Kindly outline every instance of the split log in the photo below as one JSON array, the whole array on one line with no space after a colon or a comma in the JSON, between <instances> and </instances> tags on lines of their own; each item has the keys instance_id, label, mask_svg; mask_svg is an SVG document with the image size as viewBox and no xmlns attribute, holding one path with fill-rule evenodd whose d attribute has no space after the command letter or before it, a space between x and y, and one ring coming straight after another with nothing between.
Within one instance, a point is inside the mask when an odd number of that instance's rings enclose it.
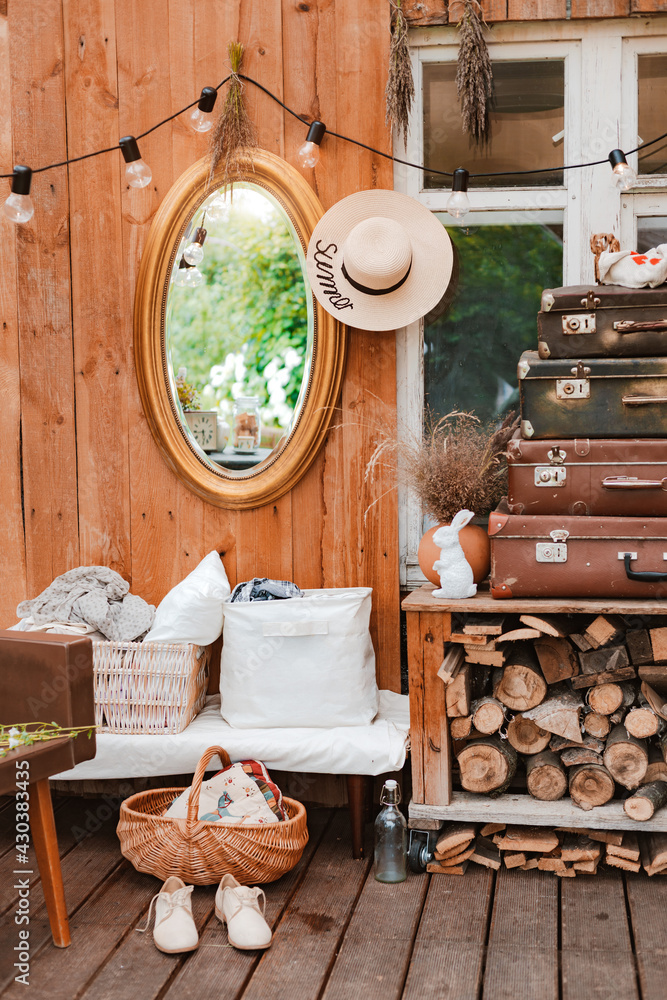
<instances>
[{"instance_id":1,"label":"split log","mask_svg":"<svg viewBox=\"0 0 667 1000\"><path fill-rule=\"evenodd\" d=\"M614 796L614 780L604 766L597 764L587 764L576 768L569 772L569 790L570 796L576 805L586 811L605 804Z\"/></svg>"},{"instance_id":2,"label":"split log","mask_svg":"<svg viewBox=\"0 0 667 1000\"><path fill-rule=\"evenodd\" d=\"M429 862L426 867L427 872L433 874L442 874L462 876L465 874L469 861L468 859L461 864L453 866L445 867L439 861Z\"/></svg>"},{"instance_id":3,"label":"split log","mask_svg":"<svg viewBox=\"0 0 667 1000\"><path fill-rule=\"evenodd\" d=\"M464 663L455 678L445 687L446 713L449 718L470 716L471 684L471 672L468 664Z\"/></svg>"},{"instance_id":4,"label":"split log","mask_svg":"<svg viewBox=\"0 0 667 1000\"><path fill-rule=\"evenodd\" d=\"M522 871L526 871L536 869L538 868L538 857L527 858L525 864L522 865L520 869Z\"/></svg>"},{"instance_id":5,"label":"split log","mask_svg":"<svg viewBox=\"0 0 667 1000\"><path fill-rule=\"evenodd\" d=\"M584 715L583 722L583 727L587 734L599 739L605 739L611 728L611 724L608 716L590 710Z\"/></svg>"},{"instance_id":6,"label":"split log","mask_svg":"<svg viewBox=\"0 0 667 1000\"><path fill-rule=\"evenodd\" d=\"M502 837L496 843L500 850L509 850L540 853L550 853L559 846L559 838L553 830L545 828L510 826Z\"/></svg>"},{"instance_id":7,"label":"split log","mask_svg":"<svg viewBox=\"0 0 667 1000\"><path fill-rule=\"evenodd\" d=\"M650 875L654 874L667 868L667 833L663 832L653 832L644 835L643 839L645 851L644 867Z\"/></svg>"},{"instance_id":8,"label":"split log","mask_svg":"<svg viewBox=\"0 0 667 1000\"><path fill-rule=\"evenodd\" d=\"M567 768L587 764L602 764L603 762L601 755L591 750L583 748L574 748L563 751L560 756L562 764Z\"/></svg>"},{"instance_id":9,"label":"split log","mask_svg":"<svg viewBox=\"0 0 667 1000\"><path fill-rule=\"evenodd\" d=\"M636 873L640 872L641 865L639 861L635 862L627 859L612 855L607 855L605 862L607 865Z\"/></svg>"},{"instance_id":10,"label":"split log","mask_svg":"<svg viewBox=\"0 0 667 1000\"><path fill-rule=\"evenodd\" d=\"M572 630L572 620L563 615L543 615L525 614L520 616L520 620L523 624L536 629L542 633L553 637L562 638L570 634Z\"/></svg>"},{"instance_id":11,"label":"split log","mask_svg":"<svg viewBox=\"0 0 667 1000\"><path fill-rule=\"evenodd\" d=\"M499 642L511 642L534 639L540 636L542 634L536 629L527 627L512 630L499 636L497 640Z\"/></svg>"},{"instance_id":12,"label":"split log","mask_svg":"<svg viewBox=\"0 0 667 1000\"><path fill-rule=\"evenodd\" d=\"M576 654L567 640L563 638L548 636L543 636L534 642L534 649L547 684L554 684L572 677L579 673L579 663Z\"/></svg>"},{"instance_id":13,"label":"split log","mask_svg":"<svg viewBox=\"0 0 667 1000\"><path fill-rule=\"evenodd\" d=\"M611 727L619 724L623 722L625 717L627 713L627 709L622 705L619 709L612 713L609 717Z\"/></svg>"},{"instance_id":14,"label":"split log","mask_svg":"<svg viewBox=\"0 0 667 1000\"><path fill-rule=\"evenodd\" d=\"M625 634L624 622L620 617L612 615L599 615L588 625L583 634L594 649L607 645Z\"/></svg>"},{"instance_id":15,"label":"split log","mask_svg":"<svg viewBox=\"0 0 667 1000\"><path fill-rule=\"evenodd\" d=\"M493 695L501 702L513 711L524 712L540 704L547 693L547 684L541 672L533 647L529 644L520 643L510 649L507 660L499 682L494 685Z\"/></svg>"},{"instance_id":16,"label":"split log","mask_svg":"<svg viewBox=\"0 0 667 1000\"><path fill-rule=\"evenodd\" d=\"M512 718L507 727L507 738L511 745L520 753L528 755L539 753L548 747L551 734L538 726L534 721L525 718L520 712Z\"/></svg>"},{"instance_id":17,"label":"split log","mask_svg":"<svg viewBox=\"0 0 667 1000\"><path fill-rule=\"evenodd\" d=\"M567 789L568 783L565 771L558 757L552 751L544 751L526 759L527 788L531 796L541 801L554 801L562 798Z\"/></svg>"},{"instance_id":18,"label":"split log","mask_svg":"<svg viewBox=\"0 0 667 1000\"><path fill-rule=\"evenodd\" d=\"M443 854L452 848L468 843L475 837L476 829L474 825L451 822L444 825L438 836L435 849L439 853Z\"/></svg>"},{"instance_id":19,"label":"split log","mask_svg":"<svg viewBox=\"0 0 667 1000\"><path fill-rule=\"evenodd\" d=\"M464 662L465 656L464 650L459 646L450 646L447 650L439 669L437 675L446 685L450 684L458 674Z\"/></svg>"},{"instance_id":20,"label":"split log","mask_svg":"<svg viewBox=\"0 0 667 1000\"><path fill-rule=\"evenodd\" d=\"M470 856L470 860L480 865L497 871L501 866L502 859L499 851L492 841L480 835L476 840L473 852Z\"/></svg>"},{"instance_id":21,"label":"split log","mask_svg":"<svg viewBox=\"0 0 667 1000\"><path fill-rule=\"evenodd\" d=\"M472 731L472 715L468 715L468 716L451 719L450 726L450 733L452 740L464 740L468 738Z\"/></svg>"},{"instance_id":22,"label":"split log","mask_svg":"<svg viewBox=\"0 0 667 1000\"><path fill-rule=\"evenodd\" d=\"M623 706L623 691L620 684L612 683L606 683L599 686L592 687L587 691L586 700L591 709L595 712L604 715L610 715Z\"/></svg>"},{"instance_id":23,"label":"split log","mask_svg":"<svg viewBox=\"0 0 667 1000\"><path fill-rule=\"evenodd\" d=\"M599 858L595 860L575 862L573 864L573 868L577 873L590 874L596 874L599 863Z\"/></svg>"},{"instance_id":24,"label":"split log","mask_svg":"<svg viewBox=\"0 0 667 1000\"><path fill-rule=\"evenodd\" d=\"M653 663L653 653L649 635L647 630L643 629L626 631L625 640L631 663L636 666L639 666Z\"/></svg>"},{"instance_id":25,"label":"split log","mask_svg":"<svg viewBox=\"0 0 667 1000\"><path fill-rule=\"evenodd\" d=\"M579 718L583 702L580 696L574 692L570 691L563 685L554 687L551 692L550 697L534 708L524 713L525 717L535 722L544 730L573 740L580 743L581 737Z\"/></svg>"},{"instance_id":26,"label":"split log","mask_svg":"<svg viewBox=\"0 0 667 1000\"><path fill-rule=\"evenodd\" d=\"M586 836L574 834L567 834L563 841L561 854L564 861L568 862L596 861L601 856L601 848L599 844Z\"/></svg>"},{"instance_id":27,"label":"split log","mask_svg":"<svg viewBox=\"0 0 667 1000\"><path fill-rule=\"evenodd\" d=\"M480 835L485 838L497 833L501 832L506 829L506 824L502 823L496 823L490 822L483 826L480 831Z\"/></svg>"},{"instance_id":28,"label":"split log","mask_svg":"<svg viewBox=\"0 0 667 1000\"><path fill-rule=\"evenodd\" d=\"M474 850L474 845L468 844L463 850L459 850L457 854L448 854L444 857L434 852L434 859L438 861L443 867L451 867L461 864L471 856Z\"/></svg>"},{"instance_id":29,"label":"split log","mask_svg":"<svg viewBox=\"0 0 667 1000\"><path fill-rule=\"evenodd\" d=\"M490 649L495 649L495 642L487 636L479 635L469 635L463 632L453 632L450 637L450 642L454 644L481 646Z\"/></svg>"},{"instance_id":30,"label":"split log","mask_svg":"<svg viewBox=\"0 0 667 1000\"><path fill-rule=\"evenodd\" d=\"M651 819L655 812L663 807L667 802L667 781L656 781L642 786L635 791L633 795L625 800L623 806L624 810L629 817L635 820L644 821Z\"/></svg>"},{"instance_id":31,"label":"split log","mask_svg":"<svg viewBox=\"0 0 667 1000\"><path fill-rule=\"evenodd\" d=\"M561 856L561 850L559 846L549 853L538 858L538 866L539 870L556 872L565 870L566 865Z\"/></svg>"},{"instance_id":32,"label":"split log","mask_svg":"<svg viewBox=\"0 0 667 1000\"><path fill-rule=\"evenodd\" d=\"M648 750L649 758L649 762L643 783L648 784L655 781L667 781L667 763L664 759L658 746L649 745Z\"/></svg>"},{"instance_id":33,"label":"split log","mask_svg":"<svg viewBox=\"0 0 667 1000\"><path fill-rule=\"evenodd\" d=\"M585 676L595 675L604 673L617 675L620 669L627 668L630 664L628 653L624 645L617 645L598 649L594 649L588 652L580 652L578 656L581 674Z\"/></svg>"},{"instance_id":34,"label":"split log","mask_svg":"<svg viewBox=\"0 0 667 1000\"><path fill-rule=\"evenodd\" d=\"M641 694L646 700L651 709L663 720L667 720L667 697L659 693L646 681L642 681L641 688Z\"/></svg>"},{"instance_id":35,"label":"split log","mask_svg":"<svg viewBox=\"0 0 667 1000\"><path fill-rule=\"evenodd\" d=\"M501 634L503 630L505 619L505 615L491 615L481 619L477 618L466 622L463 628L463 633L471 635L485 635L496 636Z\"/></svg>"},{"instance_id":36,"label":"split log","mask_svg":"<svg viewBox=\"0 0 667 1000\"><path fill-rule=\"evenodd\" d=\"M471 846L473 838L471 838L461 843L459 843L454 846L450 846L447 850L442 851L438 851L436 846L434 853L435 860L441 861L445 861L456 858Z\"/></svg>"},{"instance_id":37,"label":"split log","mask_svg":"<svg viewBox=\"0 0 667 1000\"><path fill-rule=\"evenodd\" d=\"M500 794L508 787L516 770L517 762L517 754L513 747L507 742L494 735L468 744L458 755L458 761L462 786L467 791L485 794L495 793Z\"/></svg>"},{"instance_id":38,"label":"split log","mask_svg":"<svg viewBox=\"0 0 667 1000\"><path fill-rule=\"evenodd\" d=\"M603 756L604 765L615 780L626 788L634 789L639 786L646 772L648 765L648 752L646 742L629 735L623 724L614 727L607 739Z\"/></svg>"},{"instance_id":39,"label":"split log","mask_svg":"<svg viewBox=\"0 0 667 1000\"><path fill-rule=\"evenodd\" d=\"M607 845L606 852L606 856L616 856L637 862L640 858L640 850L639 841L636 833L629 831L623 834L622 843L619 845Z\"/></svg>"},{"instance_id":40,"label":"split log","mask_svg":"<svg viewBox=\"0 0 667 1000\"><path fill-rule=\"evenodd\" d=\"M504 664L505 654L502 650L489 651L484 647L466 645L463 648L465 652L465 658L468 663L479 664L500 667Z\"/></svg>"},{"instance_id":41,"label":"split log","mask_svg":"<svg viewBox=\"0 0 667 1000\"><path fill-rule=\"evenodd\" d=\"M554 874L558 877L576 877L576 871L573 865L564 864L563 868L555 871Z\"/></svg>"},{"instance_id":42,"label":"split log","mask_svg":"<svg viewBox=\"0 0 667 1000\"><path fill-rule=\"evenodd\" d=\"M504 722L505 716L505 708L500 702L489 696L487 696L474 701L471 707L471 712L473 725L478 732L485 734L490 735L498 731Z\"/></svg>"},{"instance_id":43,"label":"split log","mask_svg":"<svg viewBox=\"0 0 667 1000\"><path fill-rule=\"evenodd\" d=\"M649 633L653 656L653 664L667 664L667 627L651 628Z\"/></svg>"},{"instance_id":44,"label":"split log","mask_svg":"<svg viewBox=\"0 0 667 1000\"><path fill-rule=\"evenodd\" d=\"M503 859L505 864L508 869L523 867L526 862L526 855L522 852L512 852L503 854Z\"/></svg>"},{"instance_id":45,"label":"split log","mask_svg":"<svg viewBox=\"0 0 667 1000\"><path fill-rule=\"evenodd\" d=\"M581 748L589 750L600 755L604 752L605 742L589 735L583 735L579 741L567 740L557 736L553 736L550 742L550 749L556 753L560 753L565 750Z\"/></svg>"},{"instance_id":46,"label":"split log","mask_svg":"<svg viewBox=\"0 0 667 1000\"><path fill-rule=\"evenodd\" d=\"M638 738L648 738L657 734L664 726L664 722L651 707L644 695L640 693L638 700L638 707L630 708L623 723L630 734Z\"/></svg>"},{"instance_id":47,"label":"split log","mask_svg":"<svg viewBox=\"0 0 667 1000\"><path fill-rule=\"evenodd\" d=\"M667 695L667 665L652 665L640 666L638 670L639 677L654 689L658 694L663 696Z\"/></svg>"},{"instance_id":48,"label":"split log","mask_svg":"<svg viewBox=\"0 0 667 1000\"><path fill-rule=\"evenodd\" d=\"M590 651L592 647L590 643L582 633L577 633L573 632L568 637L571 642L582 652Z\"/></svg>"}]
</instances>

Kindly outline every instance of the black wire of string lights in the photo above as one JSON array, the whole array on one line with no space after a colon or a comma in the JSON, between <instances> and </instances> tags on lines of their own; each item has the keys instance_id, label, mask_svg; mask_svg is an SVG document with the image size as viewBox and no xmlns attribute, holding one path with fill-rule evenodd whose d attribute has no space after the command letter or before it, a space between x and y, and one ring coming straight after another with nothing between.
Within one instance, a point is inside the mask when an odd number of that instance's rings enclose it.
<instances>
[{"instance_id":1,"label":"black wire of string lights","mask_svg":"<svg viewBox=\"0 0 667 1000\"><path fill-rule=\"evenodd\" d=\"M636 172L627 164L626 154L620 149L612 150L607 158L593 161L539 168L504 171L470 172L461 167L452 172L441 170L400 158L377 149L359 140L328 129L321 121L310 122L296 112L259 82L244 74L237 74L238 78L258 88L302 124L309 126L306 140L297 153L297 159L301 166L313 168L319 160L319 147L326 133L340 140L348 142L398 164L421 170L427 173L452 179L452 193L447 203L447 211L455 218L462 218L470 208L467 192L469 179L554 173L562 171L585 168L610 163L617 186L622 190L629 190L636 182ZM120 149L126 164L126 179L130 186L139 188L147 186L152 178L151 170L141 157L138 142L159 128L193 108L189 123L196 132L207 132L213 125L212 113L218 92L231 78L231 73L215 87L205 87L198 98L137 136L125 136L115 145L33 169L18 164L10 174L0 174L0 178L12 180L11 192L4 205L5 215L12 221L20 223L29 221L34 212L30 194L32 175L76 163ZM639 152L667 138L665 133L627 152L627 156Z\"/></svg>"}]
</instances>

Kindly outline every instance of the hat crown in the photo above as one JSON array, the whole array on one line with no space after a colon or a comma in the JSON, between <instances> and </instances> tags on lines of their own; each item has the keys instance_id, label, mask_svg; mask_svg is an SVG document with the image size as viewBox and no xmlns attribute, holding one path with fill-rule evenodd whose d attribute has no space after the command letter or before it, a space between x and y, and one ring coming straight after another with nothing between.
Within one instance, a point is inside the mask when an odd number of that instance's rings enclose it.
<instances>
[{"instance_id":1,"label":"hat crown","mask_svg":"<svg viewBox=\"0 0 667 1000\"><path fill-rule=\"evenodd\" d=\"M377 216L363 220L353 227L349 233L343 246L343 259L346 271L350 278L358 284L374 290L390 288L403 279L409 270L412 259L412 249L410 239L406 230L399 222L385 217Z\"/></svg>"}]
</instances>

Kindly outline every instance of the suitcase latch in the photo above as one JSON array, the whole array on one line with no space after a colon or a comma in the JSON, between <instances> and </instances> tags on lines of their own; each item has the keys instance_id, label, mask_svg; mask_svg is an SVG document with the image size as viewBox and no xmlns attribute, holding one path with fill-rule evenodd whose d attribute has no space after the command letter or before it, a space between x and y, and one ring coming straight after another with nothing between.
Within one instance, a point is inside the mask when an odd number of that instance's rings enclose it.
<instances>
[{"instance_id":1,"label":"suitcase latch","mask_svg":"<svg viewBox=\"0 0 667 1000\"><path fill-rule=\"evenodd\" d=\"M566 458L567 454L564 450L561 449L559 445L555 445L554 448L549 450L546 456L549 458L551 465L562 465Z\"/></svg>"},{"instance_id":2,"label":"suitcase latch","mask_svg":"<svg viewBox=\"0 0 667 1000\"><path fill-rule=\"evenodd\" d=\"M566 485L567 471L566 467L555 465L550 466L539 466L535 467L534 483L536 487L549 487L553 486L560 487Z\"/></svg>"},{"instance_id":3,"label":"suitcase latch","mask_svg":"<svg viewBox=\"0 0 667 1000\"><path fill-rule=\"evenodd\" d=\"M575 377L570 379L556 379L556 393L557 399L579 399L590 398L590 380L586 376L590 375L591 368L585 365L580 361L570 370Z\"/></svg>"},{"instance_id":4,"label":"suitcase latch","mask_svg":"<svg viewBox=\"0 0 667 1000\"><path fill-rule=\"evenodd\" d=\"M588 310L592 310L596 308L600 305L600 298L595 296L592 290L589 290L586 297L581 299L581 305Z\"/></svg>"},{"instance_id":5,"label":"suitcase latch","mask_svg":"<svg viewBox=\"0 0 667 1000\"><path fill-rule=\"evenodd\" d=\"M562 331L564 335L581 334L592 334L596 333L596 317L595 313L583 313L571 315L563 315L562 320Z\"/></svg>"},{"instance_id":6,"label":"suitcase latch","mask_svg":"<svg viewBox=\"0 0 667 1000\"><path fill-rule=\"evenodd\" d=\"M536 562L541 563L562 563L567 562L567 546L566 541L570 533L566 530L555 530L550 532L553 543L536 543Z\"/></svg>"}]
</instances>

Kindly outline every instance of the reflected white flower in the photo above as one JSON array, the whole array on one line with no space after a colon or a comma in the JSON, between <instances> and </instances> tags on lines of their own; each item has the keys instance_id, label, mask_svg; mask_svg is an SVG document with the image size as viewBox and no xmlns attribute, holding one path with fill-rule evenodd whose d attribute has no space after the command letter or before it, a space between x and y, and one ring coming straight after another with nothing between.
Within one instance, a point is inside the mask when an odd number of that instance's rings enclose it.
<instances>
[{"instance_id":1,"label":"reflected white flower","mask_svg":"<svg viewBox=\"0 0 667 1000\"><path fill-rule=\"evenodd\" d=\"M302 355L297 352L294 348L289 348L284 356L284 363L286 368L290 370L298 366L302 360Z\"/></svg>"},{"instance_id":2,"label":"reflected white flower","mask_svg":"<svg viewBox=\"0 0 667 1000\"><path fill-rule=\"evenodd\" d=\"M9 742L8 740L9 749L13 749L22 744L21 731L13 726L8 732Z\"/></svg>"}]
</instances>

